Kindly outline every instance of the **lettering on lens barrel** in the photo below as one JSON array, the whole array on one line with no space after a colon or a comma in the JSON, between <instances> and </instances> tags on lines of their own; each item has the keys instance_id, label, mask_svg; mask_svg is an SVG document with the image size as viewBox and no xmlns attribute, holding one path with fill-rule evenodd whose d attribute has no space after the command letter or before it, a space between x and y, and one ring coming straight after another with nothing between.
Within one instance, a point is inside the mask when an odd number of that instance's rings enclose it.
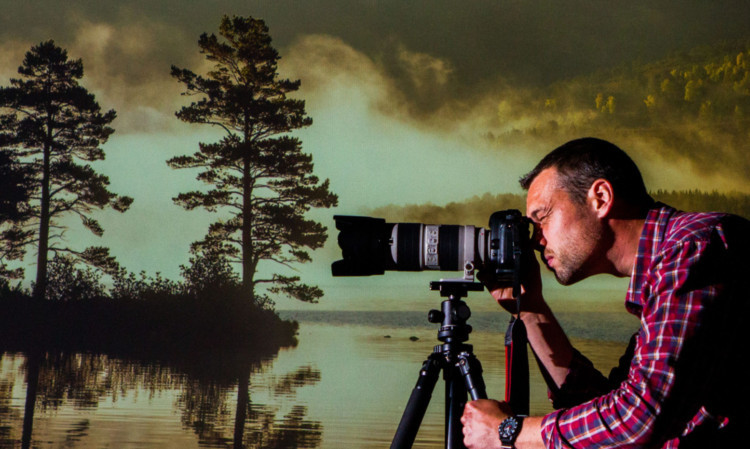
<instances>
[{"instance_id":1,"label":"lettering on lens barrel","mask_svg":"<svg viewBox=\"0 0 750 449\"><path fill-rule=\"evenodd\" d=\"M489 220L489 229L458 225L436 225L417 223L387 223L384 219L358 216L333 216L339 233L338 240L343 258L332 264L332 275L337 276L357 276L380 275L387 271L421 271L426 270L463 271L465 280L473 280L474 270L492 271L499 282L507 282L509 286L516 281L520 272L523 253L530 250L530 221L517 210L505 210L493 213Z\"/></svg>"}]
</instances>

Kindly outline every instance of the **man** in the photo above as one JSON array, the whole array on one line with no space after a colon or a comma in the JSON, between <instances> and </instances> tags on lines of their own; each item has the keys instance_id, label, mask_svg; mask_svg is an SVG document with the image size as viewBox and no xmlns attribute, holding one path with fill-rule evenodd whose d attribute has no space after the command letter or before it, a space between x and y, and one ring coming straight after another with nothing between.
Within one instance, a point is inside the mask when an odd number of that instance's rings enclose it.
<instances>
[{"instance_id":1,"label":"man","mask_svg":"<svg viewBox=\"0 0 750 449\"><path fill-rule=\"evenodd\" d=\"M507 404L487 399L467 403L462 420L466 447L473 448L515 448L690 447L737 447L740 427L746 425L747 380L740 370L749 340L744 329L750 294L744 289L749 272L750 226L746 220L726 214L682 213L650 199L635 163L617 146L599 139L588 138L571 141L550 153L520 182L527 191L527 215L535 225L535 240L544 262L563 286L600 273L631 278L626 298L626 309L640 318L641 326L621 362L606 379L572 346L544 300L538 263L530 256L524 279L520 317L526 326L530 344L548 380L555 412L543 417L515 417ZM515 306L510 289L496 287L491 280L484 280L496 301L510 310Z\"/></svg>"}]
</instances>

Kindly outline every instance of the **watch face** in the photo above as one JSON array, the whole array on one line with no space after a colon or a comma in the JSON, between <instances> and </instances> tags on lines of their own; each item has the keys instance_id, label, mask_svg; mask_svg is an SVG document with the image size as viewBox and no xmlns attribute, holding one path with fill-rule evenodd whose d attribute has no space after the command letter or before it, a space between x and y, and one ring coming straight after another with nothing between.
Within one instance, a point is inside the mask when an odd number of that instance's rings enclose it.
<instances>
[{"instance_id":1,"label":"watch face","mask_svg":"<svg viewBox=\"0 0 750 449\"><path fill-rule=\"evenodd\" d=\"M518 421L513 417L509 417L502 422L499 427L499 437L502 442L508 442L512 443L514 441L519 425Z\"/></svg>"}]
</instances>

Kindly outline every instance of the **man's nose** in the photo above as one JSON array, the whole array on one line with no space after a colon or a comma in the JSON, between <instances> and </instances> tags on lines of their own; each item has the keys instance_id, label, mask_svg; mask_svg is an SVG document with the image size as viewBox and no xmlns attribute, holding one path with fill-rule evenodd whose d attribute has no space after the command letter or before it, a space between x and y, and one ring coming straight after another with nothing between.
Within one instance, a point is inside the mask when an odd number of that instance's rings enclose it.
<instances>
[{"instance_id":1,"label":"man's nose","mask_svg":"<svg viewBox=\"0 0 750 449\"><path fill-rule=\"evenodd\" d=\"M537 250L541 251L546 247L547 243L543 230L541 226L536 223L533 228L532 243L533 247Z\"/></svg>"}]
</instances>

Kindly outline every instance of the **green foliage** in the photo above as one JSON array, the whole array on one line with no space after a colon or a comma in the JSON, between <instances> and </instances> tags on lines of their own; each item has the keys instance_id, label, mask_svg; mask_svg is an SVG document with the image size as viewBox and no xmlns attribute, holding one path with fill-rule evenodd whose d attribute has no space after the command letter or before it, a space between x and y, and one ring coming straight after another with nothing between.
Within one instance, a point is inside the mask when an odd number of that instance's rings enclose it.
<instances>
[{"instance_id":1,"label":"green foliage","mask_svg":"<svg viewBox=\"0 0 750 449\"><path fill-rule=\"evenodd\" d=\"M188 210L200 208L221 214L222 218L211 225L205 238L192 246L196 257L210 257L205 261L193 260L193 270L220 270L213 273L218 281L227 283L224 260L242 266L241 282L251 301L267 302L268 298L256 289L261 285L278 286L273 291L292 295L304 300L314 300L318 292L296 285L298 280L286 277L256 278L257 266L263 261L271 261L283 266L311 260L307 250L321 247L327 236L325 227L304 217L310 209L337 205L337 197L329 191L329 184L313 175L312 156L302 152L300 140L285 133L313 124L306 114L304 101L288 97L299 88L300 82L277 78L278 52L272 47L268 29L261 19L224 16L219 31L220 36L204 34L198 39L201 52L214 67L203 76L186 69L172 67L172 75L185 86L184 95L199 98L175 114L185 122L217 126L227 133L219 142L201 143L197 153L172 158L167 162L170 167L200 169L197 179L211 187L207 190L183 192L173 200ZM196 284L194 273L187 270L188 283Z\"/></svg>"},{"instance_id":2,"label":"green foliage","mask_svg":"<svg viewBox=\"0 0 750 449\"><path fill-rule=\"evenodd\" d=\"M116 115L114 110L103 112L92 94L78 84L83 75L82 60L69 60L67 52L49 40L31 48L18 71L22 77L10 80L10 86L0 88L0 146L13 152L15 158L28 169L33 180L29 213L24 229L37 228L35 233L16 233L13 237L17 247L36 246L38 255L36 284L39 294L45 291L48 251L66 253L84 262L97 264L111 270L115 269L113 260L99 248L80 251L56 245L61 235L60 217L74 215L79 217L84 227L99 237L104 231L91 214L94 210L109 207L121 212L127 210L133 199L117 195L108 190L109 180L86 163L104 159L105 155L101 147L114 131L109 125Z\"/></svg>"}]
</instances>

